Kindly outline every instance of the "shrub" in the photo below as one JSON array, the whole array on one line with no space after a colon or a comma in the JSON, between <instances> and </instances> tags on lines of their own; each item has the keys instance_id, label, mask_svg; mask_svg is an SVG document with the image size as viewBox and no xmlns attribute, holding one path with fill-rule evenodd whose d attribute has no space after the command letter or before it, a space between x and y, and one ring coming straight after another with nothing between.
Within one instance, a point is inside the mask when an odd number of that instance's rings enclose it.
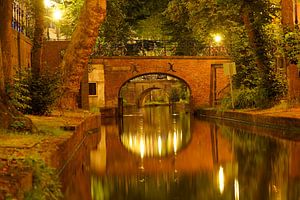
<instances>
[{"instance_id":1,"label":"shrub","mask_svg":"<svg viewBox=\"0 0 300 200\"><path fill-rule=\"evenodd\" d=\"M10 94L10 101L13 106L18 110L23 113L27 112L26 111L26 110L31 109L31 101L29 87L28 80L29 82L30 73L29 69L22 69L24 70L20 70L19 73L16 74L14 78L14 83L7 88L7 93Z\"/></svg>"},{"instance_id":2,"label":"shrub","mask_svg":"<svg viewBox=\"0 0 300 200\"><path fill-rule=\"evenodd\" d=\"M59 86L59 82L60 78L58 73L50 73L47 71L39 76L37 77L33 77L29 69L21 69L14 79L14 84L8 88L10 96L10 100L12 103L20 112L28 114L43 115L49 112L50 108L58 97L58 95L56 92Z\"/></svg>"},{"instance_id":3,"label":"shrub","mask_svg":"<svg viewBox=\"0 0 300 200\"><path fill-rule=\"evenodd\" d=\"M29 83L29 87L31 100L31 109L28 109L27 112L28 113L36 115L43 115L49 112L50 108L58 97L58 95L56 92L58 88L59 84L59 80L58 76L59 75L46 73L41 75L38 77L32 77Z\"/></svg>"}]
</instances>

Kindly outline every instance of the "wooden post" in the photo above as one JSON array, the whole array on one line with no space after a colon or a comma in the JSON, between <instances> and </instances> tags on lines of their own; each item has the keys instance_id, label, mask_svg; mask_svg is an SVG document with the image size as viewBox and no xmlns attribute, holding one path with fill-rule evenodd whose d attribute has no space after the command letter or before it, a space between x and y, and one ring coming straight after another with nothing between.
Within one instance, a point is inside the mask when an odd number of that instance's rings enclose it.
<instances>
[{"instance_id":1,"label":"wooden post","mask_svg":"<svg viewBox=\"0 0 300 200\"><path fill-rule=\"evenodd\" d=\"M229 75L230 85L231 93L231 97L232 101L231 99L232 105L232 109L234 110L235 109L234 105L234 101L233 90L232 79L232 75Z\"/></svg>"}]
</instances>

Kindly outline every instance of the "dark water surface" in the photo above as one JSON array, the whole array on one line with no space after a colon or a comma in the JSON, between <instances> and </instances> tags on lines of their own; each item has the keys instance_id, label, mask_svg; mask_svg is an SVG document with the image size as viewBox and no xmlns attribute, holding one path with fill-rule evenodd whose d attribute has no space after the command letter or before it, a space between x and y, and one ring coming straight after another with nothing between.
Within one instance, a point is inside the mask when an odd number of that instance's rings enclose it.
<instances>
[{"instance_id":1,"label":"dark water surface","mask_svg":"<svg viewBox=\"0 0 300 200\"><path fill-rule=\"evenodd\" d=\"M119 126L116 120L105 120L98 134L90 135L84 142L82 146L64 170L61 176L66 200L90 200L166 200L211 200L215 199L234 200L300 200L300 141L295 141L279 138L271 137L273 131L280 131L245 126L241 129L241 123L230 126L221 125L221 121L213 122L203 119L196 119L187 112L165 107L152 107L139 110L134 110L126 112Z\"/></svg>"}]
</instances>

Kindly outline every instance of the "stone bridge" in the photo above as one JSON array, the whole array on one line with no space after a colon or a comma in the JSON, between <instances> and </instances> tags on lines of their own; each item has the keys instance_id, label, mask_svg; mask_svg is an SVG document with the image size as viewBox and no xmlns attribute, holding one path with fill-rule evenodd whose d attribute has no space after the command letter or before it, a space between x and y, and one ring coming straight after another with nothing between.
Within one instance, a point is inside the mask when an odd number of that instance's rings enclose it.
<instances>
[{"instance_id":1,"label":"stone bridge","mask_svg":"<svg viewBox=\"0 0 300 200\"><path fill-rule=\"evenodd\" d=\"M164 100L164 102L169 102L169 95L171 92L172 88L180 88L181 85L180 85L178 80L174 79L169 80L164 77L163 79L151 80L136 80L128 82L125 87L123 87L120 95L126 100L126 105L136 105L140 107L144 105L146 100L147 100L147 97L153 101L157 101ZM163 97L165 98L163 99L159 99Z\"/></svg>"},{"instance_id":2,"label":"stone bridge","mask_svg":"<svg viewBox=\"0 0 300 200\"><path fill-rule=\"evenodd\" d=\"M183 81L189 88L191 97L190 102L192 108L208 105L213 105L215 101L221 94L223 90L227 87L229 82L228 77L224 75L222 64L230 62L229 57L221 57L213 56L209 57L185 56L146 57L127 57L102 57L97 59L93 59L91 63L92 69L89 74L89 82L97 82L94 80L99 79L99 74L103 74L103 87L100 91L104 91L103 97L104 96L102 105L97 104L99 107L106 108L117 108L118 106L121 88L130 80L139 76L156 73L169 75L177 78ZM90 107L96 104L90 99Z\"/></svg>"}]
</instances>

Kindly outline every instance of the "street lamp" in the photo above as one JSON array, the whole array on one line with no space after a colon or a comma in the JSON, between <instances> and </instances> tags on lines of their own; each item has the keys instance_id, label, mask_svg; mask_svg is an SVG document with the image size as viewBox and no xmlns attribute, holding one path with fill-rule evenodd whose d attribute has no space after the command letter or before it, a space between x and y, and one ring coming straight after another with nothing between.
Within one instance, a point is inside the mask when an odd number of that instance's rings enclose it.
<instances>
[{"instance_id":1,"label":"street lamp","mask_svg":"<svg viewBox=\"0 0 300 200\"><path fill-rule=\"evenodd\" d=\"M51 0L44 0L44 4L45 8L49 8L53 5L52 4Z\"/></svg>"},{"instance_id":2,"label":"street lamp","mask_svg":"<svg viewBox=\"0 0 300 200\"><path fill-rule=\"evenodd\" d=\"M215 34L214 36L214 40L216 44L219 44L222 40L223 39L221 35L219 34Z\"/></svg>"},{"instance_id":3,"label":"street lamp","mask_svg":"<svg viewBox=\"0 0 300 200\"><path fill-rule=\"evenodd\" d=\"M61 20L62 16L62 11L60 9L56 8L53 12L53 17L54 21L58 21Z\"/></svg>"}]
</instances>

